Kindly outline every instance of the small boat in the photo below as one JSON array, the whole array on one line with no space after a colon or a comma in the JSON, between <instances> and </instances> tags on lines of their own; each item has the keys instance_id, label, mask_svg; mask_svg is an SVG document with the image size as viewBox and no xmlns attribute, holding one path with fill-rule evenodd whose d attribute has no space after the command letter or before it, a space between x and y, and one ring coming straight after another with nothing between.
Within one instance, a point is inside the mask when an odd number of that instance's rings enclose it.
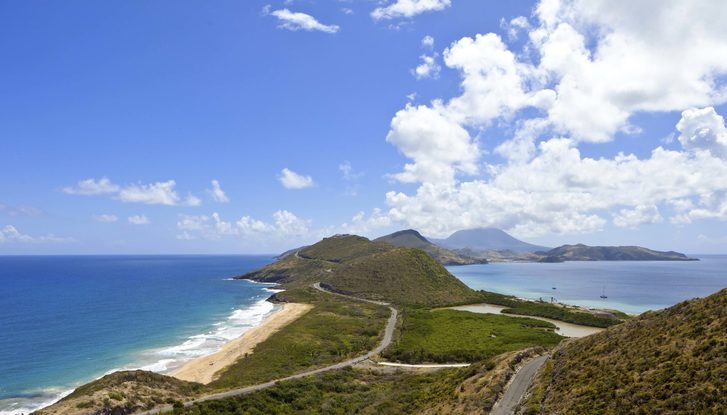
<instances>
[{"instance_id":1,"label":"small boat","mask_svg":"<svg viewBox=\"0 0 727 415\"><path fill-rule=\"evenodd\" d=\"M605 295L605 287L604 285L602 292L602 294L600 296L601 299L605 299L609 298Z\"/></svg>"},{"instance_id":2,"label":"small boat","mask_svg":"<svg viewBox=\"0 0 727 415\"><path fill-rule=\"evenodd\" d=\"M556 287L554 286L553 285L552 290L556 290Z\"/></svg>"}]
</instances>

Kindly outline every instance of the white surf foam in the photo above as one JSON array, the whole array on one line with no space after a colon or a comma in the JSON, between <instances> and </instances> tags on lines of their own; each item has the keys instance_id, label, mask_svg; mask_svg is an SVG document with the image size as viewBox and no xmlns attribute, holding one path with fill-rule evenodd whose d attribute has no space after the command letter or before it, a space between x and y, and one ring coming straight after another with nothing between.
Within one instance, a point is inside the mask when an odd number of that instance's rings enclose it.
<instances>
[{"instance_id":1,"label":"white surf foam","mask_svg":"<svg viewBox=\"0 0 727 415\"><path fill-rule=\"evenodd\" d=\"M135 359L136 363L112 369L104 373L105 375L122 370L145 370L160 373L170 373L190 360L217 352L228 342L240 336L247 331L259 325L272 313L279 308L263 298L251 305L233 310L225 320L214 323L211 330L205 333L192 335L179 344L172 346L144 351ZM55 403L71 393L76 388L68 389L54 388L42 391L30 397L20 397L0 400L0 415L14 415L27 414ZM282 290L264 289L272 292L283 291Z\"/></svg>"}]
</instances>

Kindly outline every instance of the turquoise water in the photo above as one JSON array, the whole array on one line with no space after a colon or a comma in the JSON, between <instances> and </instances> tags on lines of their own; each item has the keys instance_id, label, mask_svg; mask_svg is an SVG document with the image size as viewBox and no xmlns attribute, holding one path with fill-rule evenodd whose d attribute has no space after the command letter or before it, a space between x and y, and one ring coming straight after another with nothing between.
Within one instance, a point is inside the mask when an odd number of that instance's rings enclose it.
<instances>
[{"instance_id":1,"label":"turquoise water","mask_svg":"<svg viewBox=\"0 0 727 415\"><path fill-rule=\"evenodd\" d=\"M51 401L76 386L119 368L141 368L162 372L170 370L189 359L216 351L225 341L237 337L248 328L259 323L274 307L263 300L271 295L270 286L244 281L234 281L229 278L271 262L271 257L253 256L26 256L0 258L0 415L27 412Z\"/></svg>"},{"instance_id":2,"label":"turquoise water","mask_svg":"<svg viewBox=\"0 0 727 415\"><path fill-rule=\"evenodd\" d=\"M495 263L484 265L452 266L447 269L470 287L531 299L543 298L548 300L552 297L564 303L603 308L613 308L632 313L640 313L644 311L665 308L687 299L706 296L727 287L727 255L695 255L701 261L677 262L647 261L620 261L545 263ZM606 299L599 298L605 289Z\"/></svg>"}]
</instances>

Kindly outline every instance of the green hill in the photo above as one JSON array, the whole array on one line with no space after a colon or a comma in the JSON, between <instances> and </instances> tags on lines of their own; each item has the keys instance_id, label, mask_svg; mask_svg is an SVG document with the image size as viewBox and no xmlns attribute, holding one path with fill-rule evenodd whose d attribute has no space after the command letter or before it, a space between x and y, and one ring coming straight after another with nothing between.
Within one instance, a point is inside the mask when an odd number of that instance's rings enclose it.
<instances>
[{"instance_id":1,"label":"green hill","mask_svg":"<svg viewBox=\"0 0 727 415\"><path fill-rule=\"evenodd\" d=\"M568 342L557 349L538 378L526 412L546 414L608 414L637 413L686 414L727 414L727 288L706 298L687 301L661 311L648 313L594 335Z\"/></svg>"},{"instance_id":2,"label":"green hill","mask_svg":"<svg viewBox=\"0 0 727 415\"><path fill-rule=\"evenodd\" d=\"M272 264L239 277L258 281L283 283L286 288L305 287L317 281L334 290L368 298L392 302L398 304L436 306L478 302L480 295L453 276L440 264L422 250L411 248L398 248L380 241L371 241L363 237L352 235L337 235L295 252Z\"/></svg>"},{"instance_id":3,"label":"green hill","mask_svg":"<svg viewBox=\"0 0 727 415\"><path fill-rule=\"evenodd\" d=\"M444 265L465 265L483 263L487 263L487 260L483 258L479 259L464 255L439 246L432 243L415 230L410 229L397 232L375 239L376 242L383 242L398 247L416 248L424 251L438 262Z\"/></svg>"},{"instance_id":4,"label":"green hill","mask_svg":"<svg viewBox=\"0 0 727 415\"><path fill-rule=\"evenodd\" d=\"M480 295L450 274L445 268L423 251L411 248L396 248L388 251L367 256L351 261L334 270L331 276L324 281L326 285L337 291L374 300L382 300L404 305L417 305L438 306L479 301Z\"/></svg>"}]
</instances>

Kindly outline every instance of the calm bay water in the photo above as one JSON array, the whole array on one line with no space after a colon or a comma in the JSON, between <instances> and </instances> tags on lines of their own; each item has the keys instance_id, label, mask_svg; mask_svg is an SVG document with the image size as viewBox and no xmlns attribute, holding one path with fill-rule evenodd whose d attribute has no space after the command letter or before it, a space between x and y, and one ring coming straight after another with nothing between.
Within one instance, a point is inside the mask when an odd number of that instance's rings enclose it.
<instances>
[{"instance_id":1,"label":"calm bay water","mask_svg":"<svg viewBox=\"0 0 727 415\"><path fill-rule=\"evenodd\" d=\"M266 285L228 279L272 261L270 257L254 256L28 256L24 257L0 257L0 415L26 412L52 400L71 388L119 368L143 368L162 372L173 368L185 360L215 351L227 340L237 337L248 328L257 324L273 310L273 305L263 300L272 294Z\"/></svg>"},{"instance_id":2,"label":"calm bay water","mask_svg":"<svg viewBox=\"0 0 727 415\"><path fill-rule=\"evenodd\" d=\"M531 299L555 297L560 302L600 308L612 308L631 313L635 313L667 307L687 299L706 296L727 287L727 255L695 255L700 261L679 262L637 261L568 262L551 264L531 263L495 263L483 265L455 266L448 267L449 271L471 287ZM600 298L604 288L607 299Z\"/></svg>"}]
</instances>

